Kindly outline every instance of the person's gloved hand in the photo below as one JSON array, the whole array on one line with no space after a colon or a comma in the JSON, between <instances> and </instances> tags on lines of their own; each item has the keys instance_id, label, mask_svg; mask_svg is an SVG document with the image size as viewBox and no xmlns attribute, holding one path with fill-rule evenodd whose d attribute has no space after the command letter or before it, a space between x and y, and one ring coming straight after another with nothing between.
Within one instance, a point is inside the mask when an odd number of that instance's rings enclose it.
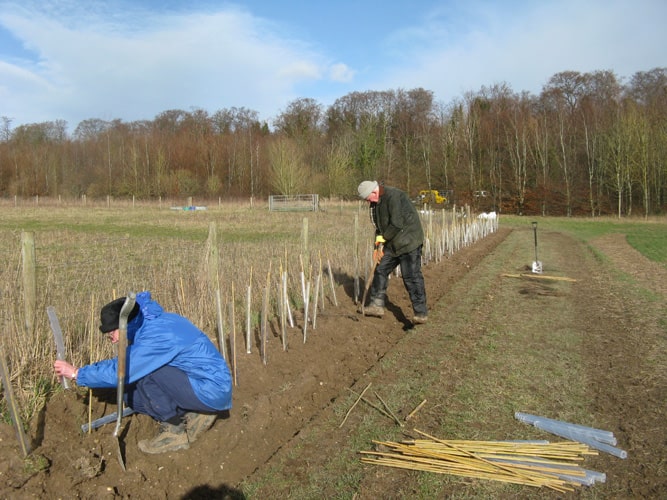
<instances>
[{"instance_id":1,"label":"person's gloved hand","mask_svg":"<svg viewBox=\"0 0 667 500\"><path fill-rule=\"evenodd\" d=\"M375 242L375 248L373 254L373 261L377 264L380 262L384 254L384 247L385 239L381 235L377 235Z\"/></svg>"}]
</instances>

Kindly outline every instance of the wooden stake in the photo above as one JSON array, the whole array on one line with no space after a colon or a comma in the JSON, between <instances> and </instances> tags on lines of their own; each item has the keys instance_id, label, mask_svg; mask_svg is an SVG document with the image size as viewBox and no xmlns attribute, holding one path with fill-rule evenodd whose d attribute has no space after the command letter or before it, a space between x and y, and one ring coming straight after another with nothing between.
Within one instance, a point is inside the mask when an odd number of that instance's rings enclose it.
<instances>
[{"instance_id":1,"label":"wooden stake","mask_svg":"<svg viewBox=\"0 0 667 500\"><path fill-rule=\"evenodd\" d=\"M9 369L3 352L0 349L0 376L4 390L4 396L10 416L13 421L20 446L24 456L28 456L31 450L30 445L23 430L23 426L18 407L17 407L10 381Z\"/></svg>"}]
</instances>

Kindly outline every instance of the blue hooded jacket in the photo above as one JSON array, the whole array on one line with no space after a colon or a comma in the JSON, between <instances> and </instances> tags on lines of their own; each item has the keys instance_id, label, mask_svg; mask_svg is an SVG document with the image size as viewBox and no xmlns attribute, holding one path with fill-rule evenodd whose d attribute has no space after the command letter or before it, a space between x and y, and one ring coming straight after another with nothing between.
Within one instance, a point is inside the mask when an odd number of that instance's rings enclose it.
<instances>
[{"instance_id":1,"label":"blue hooded jacket","mask_svg":"<svg viewBox=\"0 0 667 500\"><path fill-rule=\"evenodd\" d=\"M174 313L165 312L160 304L152 300L149 290L136 295L136 300L140 308L140 313L129 322L127 327L128 339L126 383L131 385L166 364L175 367L186 373L197 396L204 404L219 411L231 409L232 385L231 375L226 362L209 338L186 318ZM81 367L77 376L77 384L94 388L112 388L117 386L117 357Z\"/></svg>"}]
</instances>

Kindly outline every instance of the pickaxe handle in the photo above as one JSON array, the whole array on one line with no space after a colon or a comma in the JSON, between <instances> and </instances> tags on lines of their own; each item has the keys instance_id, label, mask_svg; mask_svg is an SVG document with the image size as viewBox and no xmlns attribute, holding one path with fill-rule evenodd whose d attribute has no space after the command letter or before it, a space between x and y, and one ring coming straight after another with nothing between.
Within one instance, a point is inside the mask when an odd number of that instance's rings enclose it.
<instances>
[{"instance_id":1,"label":"pickaxe handle","mask_svg":"<svg viewBox=\"0 0 667 500\"><path fill-rule=\"evenodd\" d=\"M368 293L372 283L374 275L375 270L379 262L375 259L373 259L373 264L369 275L366 281L365 288L361 304L361 308L362 314L365 314L365 305Z\"/></svg>"},{"instance_id":2,"label":"pickaxe handle","mask_svg":"<svg viewBox=\"0 0 667 500\"><path fill-rule=\"evenodd\" d=\"M118 381L117 388L117 417L116 426L114 432L115 437L119 436L123 412L123 407L124 387L126 368L127 344L127 328L128 318L135 304L136 295L130 291L121 309L119 319L119 335L118 346L117 377Z\"/></svg>"}]
</instances>

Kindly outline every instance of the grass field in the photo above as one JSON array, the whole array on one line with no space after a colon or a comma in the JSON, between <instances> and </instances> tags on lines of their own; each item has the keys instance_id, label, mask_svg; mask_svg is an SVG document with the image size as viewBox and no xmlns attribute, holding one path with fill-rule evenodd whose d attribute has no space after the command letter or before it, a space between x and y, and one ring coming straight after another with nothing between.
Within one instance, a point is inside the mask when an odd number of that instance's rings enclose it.
<instances>
[{"instance_id":1,"label":"grass field","mask_svg":"<svg viewBox=\"0 0 667 500\"><path fill-rule=\"evenodd\" d=\"M267 205L259 203L211 203L208 210L189 211L171 208L169 204L123 202L86 204L41 199L38 204L3 205L0 226L0 259L7 263L1 271L4 303L2 322L8 329L0 345L8 357L13 379L21 379L18 391L25 418L30 419L54 387L51 366L53 355L53 339L45 312L47 306L55 306L65 336L66 350L75 366L111 355L110 348L97 333L98 309L107 302L130 291L150 290L167 309L183 314L212 335L216 333L218 316L215 291L219 288L224 315L233 301L236 311L248 310L247 297L251 300L249 319L252 328L258 327L265 286L270 288L272 315L278 313L277 295L282 273L286 275L289 300L294 308L303 307L305 283L314 284L318 273L322 273L321 287L350 278L363 279L368 269L373 230L368 218L367 203L345 202L323 204L320 212L268 212ZM28 317L24 292L28 288L23 275L23 236L32 235L36 263L34 320ZM445 213L427 222L431 232L448 224ZM224 327L242 330L247 318L228 318ZM432 245L445 246L432 237Z\"/></svg>"},{"instance_id":2,"label":"grass field","mask_svg":"<svg viewBox=\"0 0 667 500\"><path fill-rule=\"evenodd\" d=\"M603 374L625 376L624 362L650 387L665 387L665 298L634 277L621 271L595 242L612 234L623 235L634 248L664 270L667 262L667 220L648 220L500 217L500 227L512 230L503 243L486 255L447 260L426 266L431 287L438 278L451 284L432 305L428 326L399 335L398 343L351 387L359 393L369 382L403 417L425 398L428 402L410 425L444 438L479 439L544 439L544 435L513 420L514 410L538 413L619 431L622 447L642 439L650 456L642 465L651 477L665 477L664 466L654 457L647 430L625 431L629 417L641 421L642 403L617 404L629 410L617 416L603 401L614 397L611 388L630 399L633 391L619 378L604 379ZM299 271L312 275L329 261L337 282L364 275L371 231L364 204L337 204L320 213L268 213L264 207L239 204L212 207L202 212L174 211L157 206L89 207L4 207L0 225L3 295L2 323L6 330L0 344L12 361L12 376L25 418L31 418L58 387L51 374L54 346L44 308L55 305L64 331L70 333L66 345L76 365L110 355L110 349L96 332L98 310L104 302L129 290L150 289L167 308L185 314L211 333L215 331L216 313L211 291L210 226L216 224L219 255L217 281L227 302L233 299L243 311L246 286L252 286L254 303L259 303L268 275L274 289L280 267L290 270L290 289L294 307L302 305ZM400 440L408 430L361 404L342 429L338 427L357 396L342 390L327 410L313 416L296 439L284 444L271 462L238 485L247 498L266 498L268 494L292 498L544 498L544 492L523 487L360 465L358 452L370 448L373 440ZM25 230L34 233L37 258L37 317L34 332L25 332L22 302L21 235ZM532 221L538 222L538 254L552 275L577 278L577 282L529 283L506 277L534 259ZM608 484L579 493L585 498L624 498L623 464L600 456L591 463L611 476ZM629 352L607 361L614 370L594 370L595 358L622 334ZM466 269L455 280L439 275L456 267ZM296 390L289 380L282 385L285 392ZM642 482L633 463L625 466ZM342 317L331 329L347 327Z\"/></svg>"}]
</instances>

